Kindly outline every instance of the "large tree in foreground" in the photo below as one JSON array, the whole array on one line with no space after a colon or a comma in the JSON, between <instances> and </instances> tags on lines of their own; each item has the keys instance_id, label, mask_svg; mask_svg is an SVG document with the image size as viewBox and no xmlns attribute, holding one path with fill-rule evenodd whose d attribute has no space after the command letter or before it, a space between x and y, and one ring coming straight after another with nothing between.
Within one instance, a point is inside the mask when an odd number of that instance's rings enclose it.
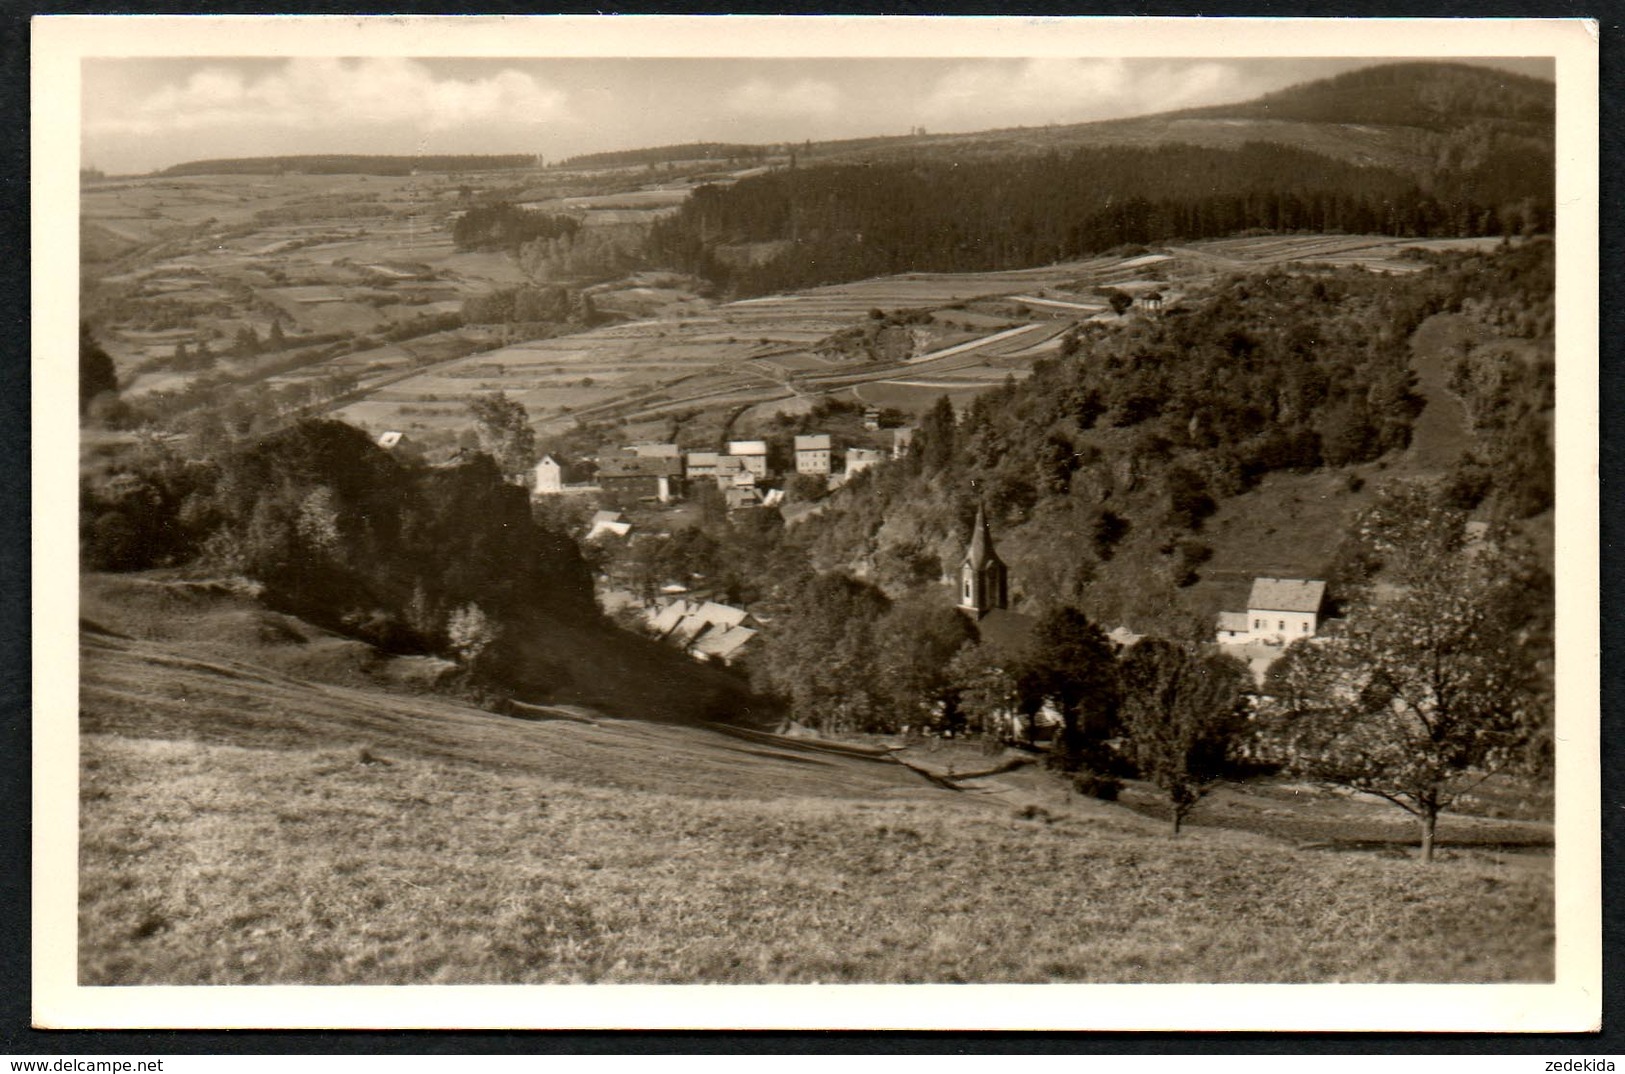
<instances>
[{"instance_id":1,"label":"large tree in foreground","mask_svg":"<svg viewBox=\"0 0 1625 1074\"><path fill-rule=\"evenodd\" d=\"M1468 543L1463 518L1413 492L1380 505L1388 515L1368 520L1364 531L1378 538L1389 595L1363 595L1348 608L1344 635L1298 643L1270 679L1290 767L1306 777L1380 797L1410 812L1419 822L1422 861L1432 861L1437 817L1492 774L1541 764L1539 744L1549 728L1551 696L1549 636L1540 626L1551 596L1505 534Z\"/></svg>"},{"instance_id":2,"label":"large tree in foreground","mask_svg":"<svg viewBox=\"0 0 1625 1074\"><path fill-rule=\"evenodd\" d=\"M1126 652L1119 667L1122 686L1121 716L1129 753L1140 776L1165 791L1172 808L1172 833L1177 836L1188 812L1225 776L1231 748L1243 719L1242 709L1250 682L1245 666L1229 656L1200 653L1171 642L1153 638L1141 641Z\"/></svg>"}]
</instances>

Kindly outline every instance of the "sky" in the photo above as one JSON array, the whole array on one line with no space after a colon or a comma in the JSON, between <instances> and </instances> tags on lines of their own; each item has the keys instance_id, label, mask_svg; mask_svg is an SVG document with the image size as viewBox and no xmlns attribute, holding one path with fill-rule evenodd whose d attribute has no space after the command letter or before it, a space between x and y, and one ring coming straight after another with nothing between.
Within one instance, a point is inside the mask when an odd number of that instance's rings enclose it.
<instances>
[{"instance_id":1,"label":"sky","mask_svg":"<svg viewBox=\"0 0 1625 1074\"><path fill-rule=\"evenodd\" d=\"M1366 59L966 59L587 59L414 58L370 57L85 59L82 68L81 162L112 174L141 173L197 159L342 152L372 154L537 153L550 162L589 152L705 141L764 143L902 134L919 127L935 133L1101 120L1250 99L1266 92L1385 61ZM1464 60L1540 77L1554 77L1551 59Z\"/></svg>"}]
</instances>

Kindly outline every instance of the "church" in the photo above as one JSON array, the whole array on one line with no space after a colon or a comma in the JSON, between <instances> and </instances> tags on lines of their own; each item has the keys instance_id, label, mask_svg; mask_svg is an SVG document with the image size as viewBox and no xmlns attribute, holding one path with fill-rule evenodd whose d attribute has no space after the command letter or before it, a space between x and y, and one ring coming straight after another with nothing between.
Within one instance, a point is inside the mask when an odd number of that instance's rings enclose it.
<instances>
[{"instance_id":1,"label":"church","mask_svg":"<svg viewBox=\"0 0 1625 1074\"><path fill-rule=\"evenodd\" d=\"M968 545L960 569L958 608L973 619L983 640L1013 655L1028 645L1035 621L1032 617L1009 610L1008 568L998 556L984 510L979 506Z\"/></svg>"}]
</instances>

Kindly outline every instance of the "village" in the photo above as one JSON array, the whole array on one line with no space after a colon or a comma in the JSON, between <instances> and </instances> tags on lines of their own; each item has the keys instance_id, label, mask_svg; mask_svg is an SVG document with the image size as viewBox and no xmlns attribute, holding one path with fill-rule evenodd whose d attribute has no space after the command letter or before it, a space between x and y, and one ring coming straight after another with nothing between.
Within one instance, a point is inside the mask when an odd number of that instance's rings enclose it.
<instances>
[{"instance_id":1,"label":"village","mask_svg":"<svg viewBox=\"0 0 1625 1074\"><path fill-rule=\"evenodd\" d=\"M506 475L509 483L526 488L534 504L579 503L592 510L577 512L585 529L575 535L585 546L614 550L645 542L671 541L673 530L694 524L692 500L716 495L729 513L774 508L786 528L826 510L832 496L858 475L888 459L903 459L913 447L914 426L883 428L880 408L868 407L862 417L872 442L890 440L889 449L841 444L827 431L792 435L785 449L764 439L728 440L720 450L686 450L677 443L636 442L592 459L565 460L543 451L532 467ZM665 578L655 591L640 592L606 566L597 576L598 601L627 624L699 661L733 669L749 659L761 634L774 628L772 611L730 603L700 578ZM1220 611L1211 641L1217 651L1245 663L1258 686L1292 643L1338 635L1344 623L1335 618L1324 579L1254 577L1244 611ZM990 651L1013 664L1031 641L1036 617L1011 609L1009 568L999 556L985 512L978 510L956 573L939 578L943 599L969 620ZM1001 733L1012 742L1047 744L1062 724L1062 715L1048 701L1035 713L1004 712ZM1120 623L1106 633L1119 654L1131 648L1145 636ZM407 434L393 429L376 437L380 448L409 453Z\"/></svg>"}]
</instances>

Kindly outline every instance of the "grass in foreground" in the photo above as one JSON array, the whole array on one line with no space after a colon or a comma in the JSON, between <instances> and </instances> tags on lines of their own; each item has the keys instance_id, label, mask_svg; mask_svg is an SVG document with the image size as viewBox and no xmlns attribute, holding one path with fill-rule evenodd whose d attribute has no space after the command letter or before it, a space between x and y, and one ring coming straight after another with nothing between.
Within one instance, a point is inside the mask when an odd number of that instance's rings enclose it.
<instances>
[{"instance_id":1,"label":"grass in foreground","mask_svg":"<svg viewBox=\"0 0 1625 1074\"><path fill-rule=\"evenodd\" d=\"M435 699L300 679L243 658L246 641L221 656L195 640L141 640L92 632L84 635L81 702L80 983L218 983L1536 981L1552 978L1554 922L1550 857L1462 852L1430 869L1387 857L1301 849L1265 833L1197 827L1173 842L1160 820L1121 806L1071 798L1030 769L997 778L986 792L947 793L897 765L782 749L667 723L524 723Z\"/></svg>"},{"instance_id":2,"label":"grass in foreground","mask_svg":"<svg viewBox=\"0 0 1625 1074\"><path fill-rule=\"evenodd\" d=\"M275 750L98 736L87 739L81 860L81 983L324 983L1166 981L1410 981L1550 979L1552 934L1550 884L1545 874L1461 861L1427 869L1405 862L1289 850L1254 838L1168 839L1112 816L1025 820L1008 810L926 801L716 799L596 789L518 772L337 750Z\"/></svg>"}]
</instances>

